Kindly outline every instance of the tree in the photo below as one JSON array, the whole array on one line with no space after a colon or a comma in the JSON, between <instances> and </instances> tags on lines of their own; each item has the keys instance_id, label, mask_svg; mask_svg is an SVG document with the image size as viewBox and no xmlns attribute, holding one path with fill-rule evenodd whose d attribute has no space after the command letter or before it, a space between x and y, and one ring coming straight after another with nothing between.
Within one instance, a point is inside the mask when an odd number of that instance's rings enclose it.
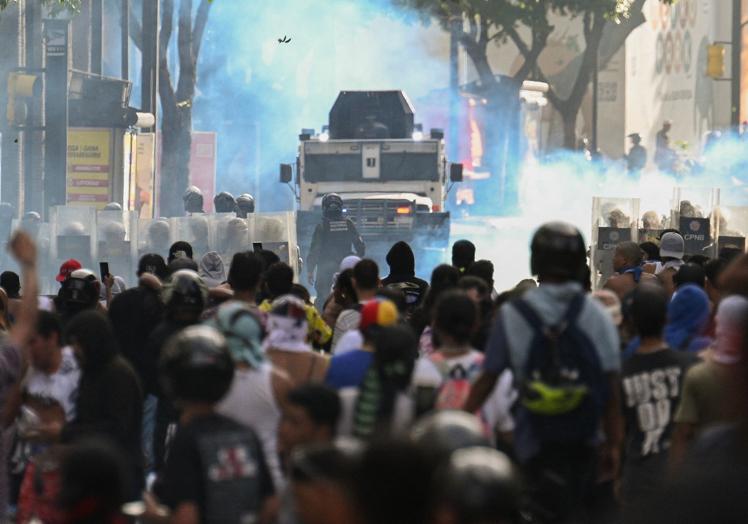
<instances>
[{"instance_id":1,"label":"tree","mask_svg":"<svg viewBox=\"0 0 748 524\"><path fill-rule=\"evenodd\" d=\"M576 120L596 65L598 55L604 47L606 52L600 54L598 67L604 66L625 41L628 34L645 21L641 11L646 0L499 0L495 1L475 0L393 0L398 4L416 10L427 18L436 18L445 29L449 29L449 20L456 16L470 26L469 31L458 30L459 38L475 69L482 85L490 92L495 84L496 72L492 70L488 60L488 44L493 41L502 44L511 41L525 60L513 78L518 83L531 76L550 84L548 98L555 109L561 114L564 124L564 146L570 148L576 147ZM537 62L553 29L548 17L551 12L572 18L581 16L585 46L581 55L571 62L561 74L548 78ZM521 35L528 32L529 40ZM660 0L670 4L674 0Z\"/></svg>"},{"instance_id":2,"label":"tree","mask_svg":"<svg viewBox=\"0 0 748 524\"><path fill-rule=\"evenodd\" d=\"M189 182L189 165L191 145L192 117L192 104L197 81L197 63L212 1L208 0L200 0L193 22L193 0L180 0L177 16L177 43L179 74L175 85L167 53L174 30L175 0L161 0L161 25L159 37L159 97L162 112L161 127L161 174L160 203L161 213L166 216L182 215L181 196ZM135 17L131 16L131 38L142 51L141 28Z\"/></svg>"}]
</instances>

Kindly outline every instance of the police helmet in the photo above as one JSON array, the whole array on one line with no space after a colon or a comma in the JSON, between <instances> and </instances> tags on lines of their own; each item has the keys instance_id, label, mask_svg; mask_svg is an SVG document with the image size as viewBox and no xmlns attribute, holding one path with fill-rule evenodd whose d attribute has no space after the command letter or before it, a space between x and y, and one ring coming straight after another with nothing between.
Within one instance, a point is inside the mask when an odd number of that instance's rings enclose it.
<instances>
[{"instance_id":1,"label":"police helmet","mask_svg":"<svg viewBox=\"0 0 748 524\"><path fill-rule=\"evenodd\" d=\"M228 350L224 336L214 328L204 325L194 325L186 328L171 338L167 343L159 362L159 377L165 393L174 400L215 403L221 400L229 390L234 375L234 363Z\"/></svg>"},{"instance_id":2,"label":"police helmet","mask_svg":"<svg viewBox=\"0 0 748 524\"><path fill-rule=\"evenodd\" d=\"M336 193L327 193L322 199L321 205L323 212L324 216L338 216L342 213L343 207L343 201L340 195Z\"/></svg>"},{"instance_id":3,"label":"police helmet","mask_svg":"<svg viewBox=\"0 0 748 524\"><path fill-rule=\"evenodd\" d=\"M414 442L425 447L432 453L440 457L447 456L457 449L478 446L489 446L490 442L485 435L483 426L477 417L462 411L454 410L442 410L425 417L413 426L409 436Z\"/></svg>"},{"instance_id":4,"label":"police helmet","mask_svg":"<svg viewBox=\"0 0 748 524\"><path fill-rule=\"evenodd\" d=\"M183 196L184 207L186 212L195 213L199 213L203 212L203 195L200 189L195 186L189 186L186 190Z\"/></svg>"},{"instance_id":5,"label":"police helmet","mask_svg":"<svg viewBox=\"0 0 748 524\"><path fill-rule=\"evenodd\" d=\"M148 235L151 245L160 244L168 244L170 240L170 227L167 221L159 219L151 223L148 227Z\"/></svg>"},{"instance_id":6,"label":"police helmet","mask_svg":"<svg viewBox=\"0 0 748 524\"><path fill-rule=\"evenodd\" d=\"M531 268L532 274L542 277L552 277L570 280L581 280L584 276L586 265L586 251L584 239L579 231L572 225L560 222L553 222L542 225L534 234L531 245Z\"/></svg>"},{"instance_id":7,"label":"police helmet","mask_svg":"<svg viewBox=\"0 0 748 524\"><path fill-rule=\"evenodd\" d=\"M518 522L520 514L521 485L517 471L506 455L494 449L486 447L471 447L455 451L444 466L437 473L435 479L435 487L439 494L439 500L454 513L457 521L466 524L474 524L486 522Z\"/></svg>"},{"instance_id":8,"label":"police helmet","mask_svg":"<svg viewBox=\"0 0 748 524\"><path fill-rule=\"evenodd\" d=\"M214 209L216 213L227 213L234 212L236 208L236 201L231 193L227 192L221 192L214 197Z\"/></svg>"},{"instance_id":9,"label":"police helmet","mask_svg":"<svg viewBox=\"0 0 748 524\"><path fill-rule=\"evenodd\" d=\"M245 193L236 198L237 213L240 218L246 218L248 214L255 212L255 202L253 196L247 193Z\"/></svg>"},{"instance_id":10,"label":"police helmet","mask_svg":"<svg viewBox=\"0 0 748 524\"><path fill-rule=\"evenodd\" d=\"M103 238L103 240L109 242L124 241L126 237L127 233L125 227L121 222L109 222L104 225L101 230Z\"/></svg>"},{"instance_id":11,"label":"police helmet","mask_svg":"<svg viewBox=\"0 0 748 524\"><path fill-rule=\"evenodd\" d=\"M98 301L100 285L95 275L91 270L85 269L79 269L70 273L69 277L63 281L60 291L60 296L65 304L72 305L93 306Z\"/></svg>"},{"instance_id":12,"label":"police helmet","mask_svg":"<svg viewBox=\"0 0 748 524\"><path fill-rule=\"evenodd\" d=\"M197 272L187 269L182 269L173 273L171 277L164 286L162 292L163 301L167 309L200 312L202 311L207 303L208 295L208 289L204 282Z\"/></svg>"},{"instance_id":13,"label":"police helmet","mask_svg":"<svg viewBox=\"0 0 748 524\"><path fill-rule=\"evenodd\" d=\"M102 209L105 211L122 211L122 205L116 202L110 202Z\"/></svg>"},{"instance_id":14,"label":"police helmet","mask_svg":"<svg viewBox=\"0 0 748 524\"><path fill-rule=\"evenodd\" d=\"M25 222L30 222L28 223L37 222L35 223L41 222L41 217L39 213L34 211L29 211L24 214L22 220Z\"/></svg>"},{"instance_id":15,"label":"police helmet","mask_svg":"<svg viewBox=\"0 0 748 524\"><path fill-rule=\"evenodd\" d=\"M63 236L86 236L86 229L84 225L80 222L76 222L72 222L68 224L63 228L61 232Z\"/></svg>"}]
</instances>

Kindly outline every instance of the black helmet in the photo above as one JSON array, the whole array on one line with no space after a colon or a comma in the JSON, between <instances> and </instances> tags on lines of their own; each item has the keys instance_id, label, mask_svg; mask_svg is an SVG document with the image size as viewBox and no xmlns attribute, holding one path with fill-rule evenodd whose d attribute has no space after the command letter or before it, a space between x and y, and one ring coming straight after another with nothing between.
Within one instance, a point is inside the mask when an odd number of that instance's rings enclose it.
<instances>
[{"instance_id":1,"label":"black helmet","mask_svg":"<svg viewBox=\"0 0 748 524\"><path fill-rule=\"evenodd\" d=\"M465 412L456 410L442 410L423 418L414 425L410 433L411 440L420 445L426 447L429 452L439 458L444 458L456 450L468 447L481 446L489 446L490 442L486 436L482 424L478 418Z\"/></svg>"},{"instance_id":2,"label":"black helmet","mask_svg":"<svg viewBox=\"0 0 748 524\"><path fill-rule=\"evenodd\" d=\"M94 273L87 269L79 269L72 272L67 279L64 280L60 289L59 295L65 305L69 305L89 307L93 307L98 300L100 287L97 279Z\"/></svg>"},{"instance_id":3,"label":"black helmet","mask_svg":"<svg viewBox=\"0 0 748 524\"><path fill-rule=\"evenodd\" d=\"M341 216L343 209L343 199L336 193L327 193L322 199L321 204L324 217L337 218Z\"/></svg>"},{"instance_id":4,"label":"black helmet","mask_svg":"<svg viewBox=\"0 0 748 524\"><path fill-rule=\"evenodd\" d=\"M232 381L234 372L234 363L228 350L225 338L214 328L204 325L194 325L186 328L174 336L167 342L159 363L159 376L164 391L171 399L176 400L216 403L223 398L228 391Z\"/></svg>"},{"instance_id":5,"label":"black helmet","mask_svg":"<svg viewBox=\"0 0 748 524\"><path fill-rule=\"evenodd\" d=\"M200 189L195 186L188 187L183 196L184 208L187 213L203 213L203 195Z\"/></svg>"},{"instance_id":6,"label":"black helmet","mask_svg":"<svg viewBox=\"0 0 748 524\"><path fill-rule=\"evenodd\" d=\"M102 209L105 211L122 211L122 205L116 202L110 202Z\"/></svg>"},{"instance_id":7,"label":"black helmet","mask_svg":"<svg viewBox=\"0 0 748 524\"><path fill-rule=\"evenodd\" d=\"M164 286L162 292L162 297L167 309L173 310L192 311L198 313L202 311L207 303L208 293L208 288L200 277L195 271L188 269L182 269L173 273Z\"/></svg>"},{"instance_id":8,"label":"black helmet","mask_svg":"<svg viewBox=\"0 0 748 524\"><path fill-rule=\"evenodd\" d=\"M231 193L225 192L221 192L214 197L214 211L217 213L230 213L236 211L236 201Z\"/></svg>"},{"instance_id":9,"label":"black helmet","mask_svg":"<svg viewBox=\"0 0 748 524\"><path fill-rule=\"evenodd\" d=\"M469 524L487 522L517 522L520 515L521 484L516 470L507 456L497 450L487 447L472 447L455 451L444 466L438 471L434 481L439 501L454 513L458 522Z\"/></svg>"},{"instance_id":10,"label":"black helmet","mask_svg":"<svg viewBox=\"0 0 748 524\"><path fill-rule=\"evenodd\" d=\"M531 268L532 274L542 277L553 277L570 280L582 281L586 267L586 251L584 239L579 231L572 225L560 222L546 223L538 229L533 237L531 245Z\"/></svg>"},{"instance_id":11,"label":"black helmet","mask_svg":"<svg viewBox=\"0 0 748 524\"><path fill-rule=\"evenodd\" d=\"M247 218L247 215L255 212L255 202L253 196L247 193L245 193L236 198L237 214L240 218Z\"/></svg>"}]
</instances>

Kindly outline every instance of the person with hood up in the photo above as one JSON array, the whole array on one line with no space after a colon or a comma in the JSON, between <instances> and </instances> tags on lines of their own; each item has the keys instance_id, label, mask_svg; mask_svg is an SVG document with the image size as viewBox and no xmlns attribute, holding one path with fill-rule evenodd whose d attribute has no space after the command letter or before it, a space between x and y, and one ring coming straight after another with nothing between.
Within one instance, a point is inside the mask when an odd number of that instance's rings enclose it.
<instances>
[{"instance_id":1,"label":"person with hood up","mask_svg":"<svg viewBox=\"0 0 748 524\"><path fill-rule=\"evenodd\" d=\"M692 283L679 288L673 297L668 308L668 323L665 330L665 339L669 347L678 350L693 352L699 352L706 349L710 346L712 339L703 335L710 315L710 303L704 290Z\"/></svg>"},{"instance_id":2,"label":"person with hood up","mask_svg":"<svg viewBox=\"0 0 748 524\"><path fill-rule=\"evenodd\" d=\"M62 442L74 443L90 437L104 437L118 445L120 450L126 454L133 483L128 491L130 496L137 497L142 489L143 471L143 461L141 437L143 395L136 373L120 354L112 325L106 316L96 310L88 310L78 314L68 325L66 336L81 369L81 375L75 409L75 418L66 424L62 433Z\"/></svg>"},{"instance_id":3,"label":"person with hood up","mask_svg":"<svg viewBox=\"0 0 748 524\"><path fill-rule=\"evenodd\" d=\"M415 256L410 246L405 241L399 241L392 246L386 257L386 261L390 269L390 274L382 280L382 286L399 290L405 295L406 303L406 312L408 315L417 307L421 304L428 290L429 286L427 282L415 276Z\"/></svg>"},{"instance_id":4,"label":"person with hood up","mask_svg":"<svg viewBox=\"0 0 748 524\"><path fill-rule=\"evenodd\" d=\"M200 260L198 273L208 287L213 288L218 286L226 281L226 274L224 262L219 254L214 251L212 251L205 254Z\"/></svg>"}]
</instances>

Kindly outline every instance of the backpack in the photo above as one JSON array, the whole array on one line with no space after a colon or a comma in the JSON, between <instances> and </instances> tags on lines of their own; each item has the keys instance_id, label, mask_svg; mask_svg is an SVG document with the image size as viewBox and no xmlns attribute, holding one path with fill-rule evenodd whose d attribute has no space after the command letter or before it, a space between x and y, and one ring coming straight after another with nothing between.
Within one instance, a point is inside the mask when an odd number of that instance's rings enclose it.
<instances>
[{"instance_id":1,"label":"backpack","mask_svg":"<svg viewBox=\"0 0 748 524\"><path fill-rule=\"evenodd\" d=\"M438 410L461 410L467 400L471 390L472 384L471 376L475 375L477 370L482 369L483 358L482 354L472 362L470 367L475 369L467 369L460 363L452 366L440 352L434 352L428 357L437 368L442 376L444 381L436 393L434 408Z\"/></svg>"},{"instance_id":2,"label":"backpack","mask_svg":"<svg viewBox=\"0 0 748 524\"><path fill-rule=\"evenodd\" d=\"M529 423L536 437L542 442L559 442L564 443L584 441L593 437L596 433L607 395L607 384L595 346L586 334L577 327L576 321L585 303L586 295L580 293L571 302L565 314L559 323L553 326L547 326L533 309L522 299L514 300L513 305L534 331L524 371L524 379L520 387L520 400L517 417Z\"/></svg>"}]
</instances>

